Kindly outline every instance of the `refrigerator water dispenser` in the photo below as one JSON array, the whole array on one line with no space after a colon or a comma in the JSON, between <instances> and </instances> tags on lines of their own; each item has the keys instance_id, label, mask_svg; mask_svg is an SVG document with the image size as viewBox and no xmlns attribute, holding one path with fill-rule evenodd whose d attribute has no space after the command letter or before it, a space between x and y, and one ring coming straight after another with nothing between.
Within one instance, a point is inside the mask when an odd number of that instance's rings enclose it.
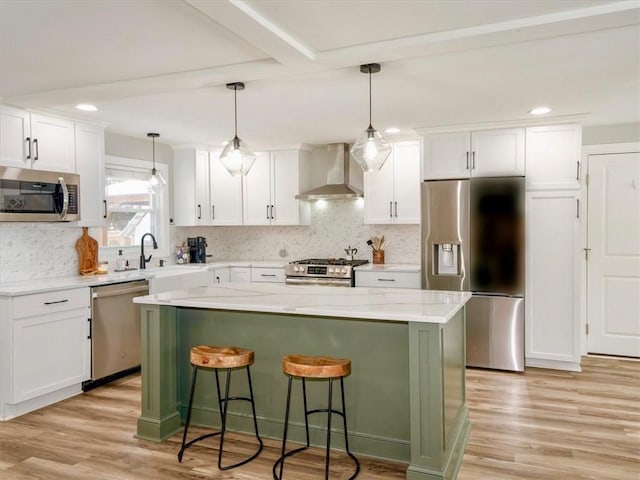
<instances>
[{"instance_id":1,"label":"refrigerator water dispenser","mask_svg":"<svg viewBox=\"0 0 640 480\"><path fill-rule=\"evenodd\" d=\"M434 275L460 275L459 262L459 257L460 245L458 244L442 243L444 244L434 244L435 253L434 258L436 258Z\"/></svg>"}]
</instances>

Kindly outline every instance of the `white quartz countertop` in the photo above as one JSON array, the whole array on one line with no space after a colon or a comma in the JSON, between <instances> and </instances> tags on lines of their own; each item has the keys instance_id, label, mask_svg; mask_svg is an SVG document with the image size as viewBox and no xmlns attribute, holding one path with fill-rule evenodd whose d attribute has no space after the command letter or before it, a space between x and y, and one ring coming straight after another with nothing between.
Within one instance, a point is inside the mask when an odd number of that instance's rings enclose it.
<instances>
[{"instance_id":1,"label":"white quartz countertop","mask_svg":"<svg viewBox=\"0 0 640 480\"><path fill-rule=\"evenodd\" d=\"M417 272L419 273L421 269L420 265L414 264L377 264L369 263L359 266L355 267L356 272L364 271L385 272Z\"/></svg>"},{"instance_id":2,"label":"white quartz countertop","mask_svg":"<svg viewBox=\"0 0 640 480\"><path fill-rule=\"evenodd\" d=\"M94 286L148 279L155 277L185 274L196 271L213 270L218 268L239 267L283 268L289 262L274 260L259 260L255 261L239 260L219 261L202 264L186 264L182 265L172 264L162 267L155 267L142 270L130 270L123 272L111 272L107 274L86 276L73 276L35 279L16 282L4 282L0 284L0 296L16 296Z\"/></svg>"},{"instance_id":3,"label":"white quartz countertop","mask_svg":"<svg viewBox=\"0 0 640 480\"><path fill-rule=\"evenodd\" d=\"M446 323L472 297L470 292L433 291L410 289L364 288L344 288L313 286L299 286L276 284L235 284L231 283L169 292L135 298L134 303L157 305L165 305L206 309L245 311L368 319L407 322Z\"/></svg>"}]
</instances>

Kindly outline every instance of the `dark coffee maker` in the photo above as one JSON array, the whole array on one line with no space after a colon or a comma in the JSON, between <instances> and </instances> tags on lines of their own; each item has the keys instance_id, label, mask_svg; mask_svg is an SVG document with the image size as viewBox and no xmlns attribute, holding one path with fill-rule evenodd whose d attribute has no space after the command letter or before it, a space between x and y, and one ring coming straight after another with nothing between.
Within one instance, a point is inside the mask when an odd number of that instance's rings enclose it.
<instances>
[{"instance_id":1,"label":"dark coffee maker","mask_svg":"<svg viewBox=\"0 0 640 480\"><path fill-rule=\"evenodd\" d=\"M189 237L187 241L189 252L190 263L206 263L206 249L207 245L205 237Z\"/></svg>"}]
</instances>

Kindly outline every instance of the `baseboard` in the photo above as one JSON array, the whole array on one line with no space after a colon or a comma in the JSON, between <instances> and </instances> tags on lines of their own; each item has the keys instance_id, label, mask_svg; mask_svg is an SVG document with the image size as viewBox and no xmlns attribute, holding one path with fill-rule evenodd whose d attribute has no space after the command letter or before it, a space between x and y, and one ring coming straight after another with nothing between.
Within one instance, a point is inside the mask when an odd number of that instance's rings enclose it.
<instances>
[{"instance_id":1,"label":"baseboard","mask_svg":"<svg viewBox=\"0 0 640 480\"><path fill-rule=\"evenodd\" d=\"M581 372L580 362L574 362L553 360L533 358L525 358L525 366L528 367L542 368L560 370L570 371L575 372Z\"/></svg>"}]
</instances>

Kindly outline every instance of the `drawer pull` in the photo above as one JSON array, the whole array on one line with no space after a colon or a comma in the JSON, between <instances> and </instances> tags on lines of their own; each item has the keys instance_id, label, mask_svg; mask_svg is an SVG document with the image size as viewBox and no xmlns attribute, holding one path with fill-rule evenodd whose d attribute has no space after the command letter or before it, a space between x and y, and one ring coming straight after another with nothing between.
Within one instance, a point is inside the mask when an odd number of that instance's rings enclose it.
<instances>
[{"instance_id":1,"label":"drawer pull","mask_svg":"<svg viewBox=\"0 0 640 480\"><path fill-rule=\"evenodd\" d=\"M395 279L383 278L379 278L376 280L386 282L393 282L397 281Z\"/></svg>"},{"instance_id":2,"label":"drawer pull","mask_svg":"<svg viewBox=\"0 0 640 480\"><path fill-rule=\"evenodd\" d=\"M48 302L44 302L44 305L49 305L65 303L69 301L68 299L64 299L62 300L52 301Z\"/></svg>"},{"instance_id":3,"label":"drawer pull","mask_svg":"<svg viewBox=\"0 0 640 480\"><path fill-rule=\"evenodd\" d=\"M261 274L262 277L276 277L276 274Z\"/></svg>"}]
</instances>

